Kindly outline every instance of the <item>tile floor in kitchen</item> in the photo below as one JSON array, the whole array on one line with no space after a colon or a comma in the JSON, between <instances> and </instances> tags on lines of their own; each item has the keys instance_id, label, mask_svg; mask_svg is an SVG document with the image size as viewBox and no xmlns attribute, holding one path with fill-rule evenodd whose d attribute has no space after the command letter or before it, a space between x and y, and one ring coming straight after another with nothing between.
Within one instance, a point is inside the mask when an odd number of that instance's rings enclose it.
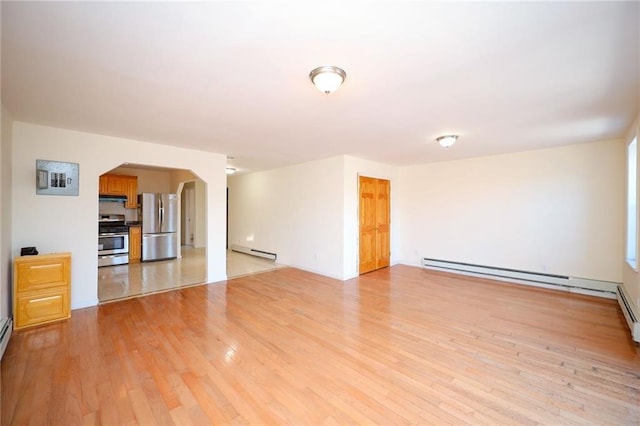
<instances>
[{"instance_id":1,"label":"tile floor in kitchen","mask_svg":"<svg viewBox=\"0 0 640 426\"><path fill-rule=\"evenodd\" d=\"M205 282L206 270L205 248L196 248L182 247L182 257L174 260L138 263L98 268L98 297L100 302L105 302L199 284ZM229 279L246 275L275 270L285 266L270 260L231 251L227 251L227 275Z\"/></svg>"}]
</instances>

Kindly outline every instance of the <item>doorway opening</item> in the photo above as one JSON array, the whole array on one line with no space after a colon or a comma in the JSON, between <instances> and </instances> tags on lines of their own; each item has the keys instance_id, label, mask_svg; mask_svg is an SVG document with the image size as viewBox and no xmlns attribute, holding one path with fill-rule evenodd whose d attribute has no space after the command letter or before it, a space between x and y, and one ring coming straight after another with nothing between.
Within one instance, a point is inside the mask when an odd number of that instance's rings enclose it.
<instances>
[{"instance_id":1,"label":"doorway opening","mask_svg":"<svg viewBox=\"0 0 640 426\"><path fill-rule=\"evenodd\" d=\"M113 202L99 201L99 218L105 215L124 217L126 226L129 230L129 262L98 267L98 295L99 303L122 299L204 283L207 276L206 243L206 183L189 170L130 164L124 164L102 175L127 177L129 181L136 184L134 189L129 186L130 197L134 200L123 203ZM177 246L170 258L154 261L144 261L144 234L142 225L144 216L141 206L137 202L138 195L143 193L162 194L174 194L179 204L176 209L176 237L172 241ZM107 190L101 177L100 195ZM189 221L186 225L183 215L186 209ZM189 204L185 206L185 197ZM186 240L188 244L182 244Z\"/></svg>"},{"instance_id":2,"label":"doorway opening","mask_svg":"<svg viewBox=\"0 0 640 426\"><path fill-rule=\"evenodd\" d=\"M247 247L242 247L230 240L230 235L237 227L242 215L238 215L238 211L242 211L241 204L246 202L243 194L233 190L232 180L238 178L235 176L227 176L226 201L227 202L226 209L227 213L226 218L227 270L227 275L228 279L237 278L244 276L265 272L274 271L287 266L276 262L275 258L267 258L250 254L254 252Z\"/></svg>"},{"instance_id":3,"label":"doorway opening","mask_svg":"<svg viewBox=\"0 0 640 426\"><path fill-rule=\"evenodd\" d=\"M185 182L182 192L181 203L181 221L182 219L181 227L182 231L181 236L181 245L184 247L189 247L193 248L195 243L195 211L196 205L195 182Z\"/></svg>"}]
</instances>

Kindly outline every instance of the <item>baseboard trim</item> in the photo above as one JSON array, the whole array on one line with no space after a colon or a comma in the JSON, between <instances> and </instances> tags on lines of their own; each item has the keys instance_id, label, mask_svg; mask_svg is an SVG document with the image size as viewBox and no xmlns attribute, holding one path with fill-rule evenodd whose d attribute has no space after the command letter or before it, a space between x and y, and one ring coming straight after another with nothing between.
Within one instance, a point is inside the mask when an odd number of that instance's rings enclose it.
<instances>
[{"instance_id":1,"label":"baseboard trim","mask_svg":"<svg viewBox=\"0 0 640 426\"><path fill-rule=\"evenodd\" d=\"M276 261L277 259L277 254L269 252L248 247L233 244L228 247L231 251L247 254L254 256Z\"/></svg>"},{"instance_id":2,"label":"baseboard trim","mask_svg":"<svg viewBox=\"0 0 640 426\"><path fill-rule=\"evenodd\" d=\"M640 314L637 309L637 308L631 301L625 290L623 285L619 285L617 288L616 296L622 312L625 318L631 332L632 338L635 342L640 342Z\"/></svg>"},{"instance_id":3,"label":"baseboard trim","mask_svg":"<svg viewBox=\"0 0 640 426\"><path fill-rule=\"evenodd\" d=\"M0 359L2 359L8 345L12 332L13 326L13 322L11 317L7 317L0 319Z\"/></svg>"},{"instance_id":4,"label":"baseboard trim","mask_svg":"<svg viewBox=\"0 0 640 426\"><path fill-rule=\"evenodd\" d=\"M488 278L496 280L574 293L583 294L612 299L616 299L616 290L619 283L581 278L562 275L533 272L506 268L427 258L423 258L422 263L425 268L446 272L457 273L463 275Z\"/></svg>"},{"instance_id":5,"label":"baseboard trim","mask_svg":"<svg viewBox=\"0 0 640 426\"><path fill-rule=\"evenodd\" d=\"M71 310L75 310L80 309L97 306L99 305L99 301L98 299L94 299L92 300L86 300L74 303L72 303Z\"/></svg>"}]
</instances>

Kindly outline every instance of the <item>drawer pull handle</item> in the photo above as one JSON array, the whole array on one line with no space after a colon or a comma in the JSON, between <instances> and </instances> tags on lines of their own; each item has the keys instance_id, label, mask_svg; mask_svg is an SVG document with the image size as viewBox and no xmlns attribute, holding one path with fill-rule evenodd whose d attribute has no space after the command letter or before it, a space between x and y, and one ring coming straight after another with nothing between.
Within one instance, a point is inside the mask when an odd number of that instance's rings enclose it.
<instances>
[{"instance_id":1,"label":"drawer pull handle","mask_svg":"<svg viewBox=\"0 0 640 426\"><path fill-rule=\"evenodd\" d=\"M49 296L49 297L34 299L32 300L34 301L41 302L51 300L59 299L61 297L59 296Z\"/></svg>"}]
</instances>

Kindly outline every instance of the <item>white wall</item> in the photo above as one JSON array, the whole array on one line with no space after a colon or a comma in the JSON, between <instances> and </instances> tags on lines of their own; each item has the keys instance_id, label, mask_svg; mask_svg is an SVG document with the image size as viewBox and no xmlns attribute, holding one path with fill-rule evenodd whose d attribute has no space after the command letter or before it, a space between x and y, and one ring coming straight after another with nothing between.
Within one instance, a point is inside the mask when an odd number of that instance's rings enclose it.
<instances>
[{"instance_id":1,"label":"white wall","mask_svg":"<svg viewBox=\"0 0 640 426\"><path fill-rule=\"evenodd\" d=\"M425 257L539 272L554 273L578 277L618 282L622 280L621 260L623 256L624 180L625 161L623 141L610 141L409 167L400 169L398 221L401 262L419 266L420 258Z\"/></svg>"},{"instance_id":2,"label":"white wall","mask_svg":"<svg viewBox=\"0 0 640 426\"><path fill-rule=\"evenodd\" d=\"M400 168L346 156L280 169L229 178L230 198L230 243L278 253L280 262L341 279L350 279L358 274L358 174L391 180L392 262L419 266L421 258L426 257L617 282L623 281L620 263L623 254L624 184L624 145L621 140L588 144ZM327 209L322 217L314 216L320 205ZM319 187L316 178L321 172L324 176ZM341 194L341 202L334 194Z\"/></svg>"},{"instance_id":3,"label":"white wall","mask_svg":"<svg viewBox=\"0 0 640 426\"><path fill-rule=\"evenodd\" d=\"M0 152L0 203L1 207L0 212L0 318L11 316L11 303L12 271L12 260L11 251L12 231L11 224L12 216L11 205L12 189L11 185L12 181L12 128L13 122L11 116L7 110L2 105L1 110L1 129Z\"/></svg>"},{"instance_id":4,"label":"white wall","mask_svg":"<svg viewBox=\"0 0 640 426\"><path fill-rule=\"evenodd\" d=\"M195 225L194 223L195 230L194 247L201 248L206 246L206 185L202 180L198 179L195 182ZM226 198L225 200L224 207L226 208ZM225 233L225 244L226 242L226 231ZM225 198L226 196L226 187L225 189ZM226 217L226 210L225 212ZM226 222L225 227L226 229Z\"/></svg>"},{"instance_id":5,"label":"white wall","mask_svg":"<svg viewBox=\"0 0 640 426\"><path fill-rule=\"evenodd\" d=\"M344 250L344 267L343 274L344 280L358 276L359 258L359 182L358 175L391 180L391 264L397 263L399 258L399 237L397 231L398 200L397 195L397 182L398 168L390 165L369 161L350 156L345 156L344 175L344 238L343 242Z\"/></svg>"},{"instance_id":6,"label":"white wall","mask_svg":"<svg viewBox=\"0 0 640 426\"><path fill-rule=\"evenodd\" d=\"M179 189L179 185L182 183L193 181L199 178L190 171L184 170L171 170L170 175L170 188L169 192L174 193L178 193Z\"/></svg>"},{"instance_id":7,"label":"white wall","mask_svg":"<svg viewBox=\"0 0 640 426\"><path fill-rule=\"evenodd\" d=\"M229 243L277 253L278 262L343 280L344 174L344 156L331 158L273 170L229 177Z\"/></svg>"},{"instance_id":8,"label":"white wall","mask_svg":"<svg viewBox=\"0 0 640 426\"><path fill-rule=\"evenodd\" d=\"M17 256L21 246L36 245L41 253L70 251L72 255L72 309L97 304L97 257L96 253L98 202L98 181L99 175L125 162L147 165L192 170L207 182L207 282L226 280L225 219L226 156L217 154L137 141L18 122L14 122L13 139L12 227L13 231L12 254ZM79 197L72 197L35 195L35 159L43 159L79 163L80 177Z\"/></svg>"}]
</instances>

